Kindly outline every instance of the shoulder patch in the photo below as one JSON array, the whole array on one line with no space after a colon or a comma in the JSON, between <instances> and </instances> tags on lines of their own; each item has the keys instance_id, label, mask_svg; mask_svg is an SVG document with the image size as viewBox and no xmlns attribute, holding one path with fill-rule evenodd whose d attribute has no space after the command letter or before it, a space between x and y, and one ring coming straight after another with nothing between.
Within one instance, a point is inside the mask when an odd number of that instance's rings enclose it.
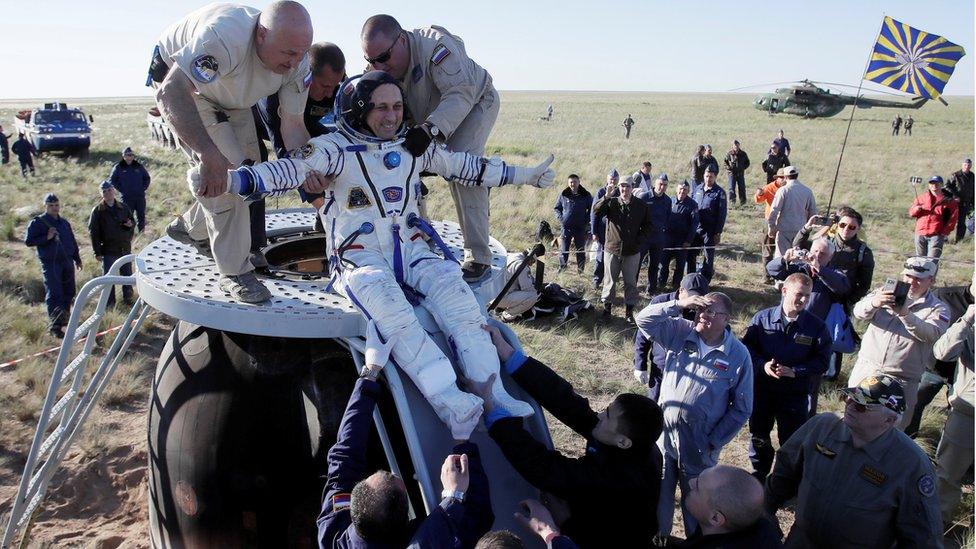
<instances>
[{"instance_id":1,"label":"shoulder patch","mask_svg":"<svg viewBox=\"0 0 976 549\"><path fill-rule=\"evenodd\" d=\"M314 147L311 143L307 143L298 149L298 156L303 159L309 158L314 152Z\"/></svg>"},{"instance_id":2,"label":"shoulder patch","mask_svg":"<svg viewBox=\"0 0 976 549\"><path fill-rule=\"evenodd\" d=\"M931 497L935 494L936 486L935 481L932 475L926 474L919 478L917 485L920 494L925 497Z\"/></svg>"},{"instance_id":3,"label":"shoulder patch","mask_svg":"<svg viewBox=\"0 0 976 549\"><path fill-rule=\"evenodd\" d=\"M337 511L345 509L349 507L350 503L351 497L349 493L338 493L333 496L332 501L332 505L333 511Z\"/></svg>"},{"instance_id":4,"label":"shoulder patch","mask_svg":"<svg viewBox=\"0 0 976 549\"><path fill-rule=\"evenodd\" d=\"M358 209L367 207L372 204L363 188L358 186L353 188L349 191L347 203L347 208L352 209Z\"/></svg>"},{"instance_id":5,"label":"shoulder patch","mask_svg":"<svg viewBox=\"0 0 976 549\"><path fill-rule=\"evenodd\" d=\"M206 54L196 58L192 63L191 72L193 77L201 83L208 84L216 80L219 75L219 67L215 58L212 55Z\"/></svg>"},{"instance_id":6,"label":"shoulder patch","mask_svg":"<svg viewBox=\"0 0 976 549\"><path fill-rule=\"evenodd\" d=\"M442 44L438 44L435 48L430 59L434 65L438 65L452 53L446 46Z\"/></svg>"},{"instance_id":7,"label":"shoulder patch","mask_svg":"<svg viewBox=\"0 0 976 549\"><path fill-rule=\"evenodd\" d=\"M417 83L422 79L423 75L423 68L421 64L416 64L412 70L411 75L411 79L413 83Z\"/></svg>"}]
</instances>

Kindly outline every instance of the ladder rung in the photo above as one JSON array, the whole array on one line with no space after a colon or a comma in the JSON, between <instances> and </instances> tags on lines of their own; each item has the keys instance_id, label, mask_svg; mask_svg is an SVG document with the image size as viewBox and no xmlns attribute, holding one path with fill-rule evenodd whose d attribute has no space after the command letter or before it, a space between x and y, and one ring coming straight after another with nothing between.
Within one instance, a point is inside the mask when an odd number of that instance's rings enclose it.
<instances>
[{"instance_id":1,"label":"ladder rung","mask_svg":"<svg viewBox=\"0 0 976 549\"><path fill-rule=\"evenodd\" d=\"M38 453L38 462L43 457L60 438L64 431L64 426L59 424L59 427L50 434L44 441Z\"/></svg>"},{"instance_id":2,"label":"ladder rung","mask_svg":"<svg viewBox=\"0 0 976 549\"><path fill-rule=\"evenodd\" d=\"M77 393L74 389L71 389L62 396L55 405L52 409L49 417L52 419L58 416L64 409L67 405L69 401L75 397Z\"/></svg>"},{"instance_id":3,"label":"ladder rung","mask_svg":"<svg viewBox=\"0 0 976 549\"><path fill-rule=\"evenodd\" d=\"M62 373L59 383L64 384L73 373L91 356L89 352L84 351L70 362Z\"/></svg>"},{"instance_id":4,"label":"ladder rung","mask_svg":"<svg viewBox=\"0 0 976 549\"><path fill-rule=\"evenodd\" d=\"M26 522L31 516L41 500L41 494L39 491L35 493L31 500L24 509L22 514L20 518L17 523L17 528L23 527Z\"/></svg>"},{"instance_id":5,"label":"ladder rung","mask_svg":"<svg viewBox=\"0 0 976 549\"><path fill-rule=\"evenodd\" d=\"M85 334L95 324L101 321L103 315L99 314L93 314L80 325L77 328L75 333L76 335L75 339L77 339L79 334Z\"/></svg>"}]
</instances>

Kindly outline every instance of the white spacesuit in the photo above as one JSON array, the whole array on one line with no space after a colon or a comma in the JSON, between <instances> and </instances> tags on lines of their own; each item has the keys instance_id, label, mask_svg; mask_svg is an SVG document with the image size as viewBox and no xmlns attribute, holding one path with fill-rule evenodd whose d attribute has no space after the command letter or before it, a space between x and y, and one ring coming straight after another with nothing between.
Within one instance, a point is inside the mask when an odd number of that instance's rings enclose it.
<instances>
[{"instance_id":1,"label":"white spacesuit","mask_svg":"<svg viewBox=\"0 0 976 549\"><path fill-rule=\"evenodd\" d=\"M385 338L397 337L392 357L416 384L456 439L466 439L479 421L482 404L480 397L459 390L452 364L420 324L410 304L423 303L447 337L465 376L475 381L484 381L499 370L498 358L489 336L481 327L487 322L472 291L463 280L459 264L428 223L417 215L421 172L437 173L453 184L493 186L530 184L544 188L553 184L552 157L535 168L512 167L497 158L490 159L450 150L433 142L423 155L415 158L401 146L402 140L364 142L346 131L316 137L288 158L229 171L229 191L248 197L275 195L300 187L310 169L336 178L325 194L325 204L320 212L327 235L333 268L338 274L337 288L376 324ZM508 395L497 376L492 391L497 404L515 415L524 417L533 414L531 406ZM443 251L444 258L432 251L428 238Z\"/></svg>"}]
</instances>

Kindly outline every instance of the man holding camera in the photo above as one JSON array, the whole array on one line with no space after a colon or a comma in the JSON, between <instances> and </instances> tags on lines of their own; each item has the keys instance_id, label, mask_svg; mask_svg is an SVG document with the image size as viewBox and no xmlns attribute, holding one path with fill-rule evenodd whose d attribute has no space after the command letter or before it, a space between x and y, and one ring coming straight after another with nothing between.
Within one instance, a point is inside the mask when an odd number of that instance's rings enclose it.
<instances>
[{"instance_id":1,"label":"man holding camera","mask_svg":"<svg viewBox=\"0 0 976 549\"><path fill-rule=\"evenodd\" d=\"M917 400L918 385L922 374L934 361L933 345L948 329L950 315L948 307L931 293L937 269L936 264L926 257L912 257L905 262L900 282L889 278L884 286L862 298L855 306L853 311L856 318L870 323L863 336L859 354L849 379L849 387L855 387L863 379L879 371L892 376L903 385L907 408L897 427L903 430L910 420Z\"/></svg>"},{"instance_id":2,"label":"man holding camera","mask_svg":"<svg viewBox=\"0 0 976 549\"><path fill-rule=\"evenodd\" d=\"M109 179L101 183L100 188L102 200L92 209L88 223L88 227L95 259L103 264L103 274L108 274L110 267L121 257L131 253L132 242L137 224L134 211L130 206L116 199L115 188ZM122 289L123 300L126 305L133 304L133 286L123 284ZM120 275L131 276L132 263L127 263L120 268ZM107 301L107 306L112 306L117 302L114 286Z\"/></svg>"}]
</instances>

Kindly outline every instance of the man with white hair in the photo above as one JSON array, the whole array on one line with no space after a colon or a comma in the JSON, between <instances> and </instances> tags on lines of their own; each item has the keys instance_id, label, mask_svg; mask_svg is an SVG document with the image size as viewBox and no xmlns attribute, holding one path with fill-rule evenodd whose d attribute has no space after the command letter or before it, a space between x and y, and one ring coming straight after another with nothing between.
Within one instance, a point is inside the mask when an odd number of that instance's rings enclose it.
<instances>
[{"instance_id":1,"label":"man with white hair","mask_svg":"<svg viewBox=\"0 0 976 549\"><path fill-rule=\"evenodd\" d=\"M846 405L842 419L831 413L819 414L803 425L778 451L774 468L766 484L766 509L771 515L795 497L795 521L786 539L785 547L942 547L942 526L933 467L928 457L915 442L896 428L906 410L904 391L896 378L881 373L867 377L855 386L844 390Z\"/></svg>"},{"instance_id":2,"label":"man with white hair","mask_svg":"<svg viewBox=\"0 0 976 549\"><path fill-rule=\"evenodd\" d=\"M178 241L211 251L220 277L217 284L234 299L246 303L262 303L272 295L254 274L250 254L249 212L244 198L223 193L227 171L249 161L260 161L257 135L251 108L261 99L278 92L280 100L281 129L286 148L295 150L309 140L303 117L311 75L307 52L313 40L310 16L300 3L280 0L263 11L241 5L213 3L193 12L164 31L154 51L147 84L156 88L156 101L165 121L171 126L191 164L199 167L202 180L194 206L168 226L166 234ZM313 173L306 183L309 192L322 192L327 181Z\"/></svg>"},{"instance_id":3,"label":"man with white hair","mask_svg":"<svg viewBox=\"0 0 976 549\"><path fill-rule=\"evenodd\" d=\"M806 308L821 320L825 320L832 304L842 302L850 290L850 282L846 275L829 265L837 246L829 238L819 238L813 242L809 251L798 248L788 248L784 255L774 259L767 264L767 273L774 279L782 281L794 273L804 273L813 280L813 289Z\"/></svg>"},{"instance_id":4,"label":"man with white hair","mask_svg":"<svg viewBox=\"0 0 976 549\"><path fill-rule=\"evenodd\" d=\"M792 245L793 240L799 230L803 228L807 221L817 214L816 200L811 189L798 180L798 169L794 166L788 166L784 168L786 184L777 191L772 203L767 220L768 236L776 238L776 257L782 256Z\"/></svg>"},{"instance_id":5,"label":"man with white hair","mask_svg":"<svg viewBox=\"0 0 976 549\"><path fill-rule=\"evenodd\" d=\"M859 355L849 377L849 386L856 386L865 378L879 371L896 378L903 387L907 411L898 428L903 430L910 421L917 399L918 386L922 373L934 363L933 348L935 343L948 329L950 314L947 305L932 294L937 268L934 262L924 257L912 257L907 260L901 273L901 281L908 285L907 295L897 296L895 290L883 287L865 296L854 306L853 313L856 318L871 323L863 335Z\"/></svg>"}]
</instances>

